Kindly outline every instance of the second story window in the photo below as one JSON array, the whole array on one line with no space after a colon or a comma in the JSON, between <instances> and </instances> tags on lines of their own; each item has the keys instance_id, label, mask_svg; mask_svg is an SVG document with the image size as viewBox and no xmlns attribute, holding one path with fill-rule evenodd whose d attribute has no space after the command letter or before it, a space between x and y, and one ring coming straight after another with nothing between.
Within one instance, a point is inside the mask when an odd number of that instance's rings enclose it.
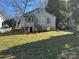
<instances>
[{"instance_id":1,"label":"second story window","mask_svg":"<svg viewBox=\"0 0 79 59\"><path fill-rule=\"evenodd\" d=\"M32 22L34 22L34 18L32 16L31 20L32 18Z\"/></svg>"},{"instance_id":2,"label":"second story window","mask_svg":"<svg viewBox=\"0 0 79 59\"><path fill-rule=\"evenodd\" d=\"M47 23L50 24L50 20L51 19L47 18Z\"/></svg>"},{"instance_id":3,"label":"second story window","mask_svg":"<svg viewBox=\"0 0 79 59\"><path fill-rule=\"evenodd\" d=\"M29 16L28 21L29 22L31 22L31 18Z\"/></svg>"},{"instance_id":4,"label":"second story window","mask_svg":"<svg viewBox=\"0 0 79 59\"><path fill-rule=\"evenodd\" d=\"M34 20L34 18L32 17L26 17L25 20L27 22L33 22Z\"/></svg>"}]
</instances>

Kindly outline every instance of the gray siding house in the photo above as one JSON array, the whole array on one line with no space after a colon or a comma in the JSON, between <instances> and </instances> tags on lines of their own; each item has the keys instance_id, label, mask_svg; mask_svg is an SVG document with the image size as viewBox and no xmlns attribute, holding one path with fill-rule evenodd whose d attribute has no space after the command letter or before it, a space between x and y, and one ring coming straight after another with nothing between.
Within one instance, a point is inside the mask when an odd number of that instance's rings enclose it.
<instances>
[{"instance_id":1,"label":"gray siding house","mask_svg":"<svg viewBox=\"0 0 79 59\"><path fill-rule=\"evenodd\" d=\"M16 28L22 29L22 28L26 31L24 32L28 32L41 31L46 31L55 30L56 28L56 16L53 15L49 13L44 9L46 8L38 8L34 10L28 13L27 13L19 18L20 20L19 24L15 26L17 27Z\"/></svg>"}]
</instances>

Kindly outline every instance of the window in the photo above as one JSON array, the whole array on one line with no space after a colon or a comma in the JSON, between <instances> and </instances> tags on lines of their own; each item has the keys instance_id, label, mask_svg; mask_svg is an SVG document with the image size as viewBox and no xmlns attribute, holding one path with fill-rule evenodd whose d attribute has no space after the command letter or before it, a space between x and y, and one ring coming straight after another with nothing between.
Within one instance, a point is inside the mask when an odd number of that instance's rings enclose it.
<instances>
[{"instance_id":1,"label":"window","mask_svg":"<svg viewBox=\"0 0 79 59\"><path fill-rule=\"evenodd\" d=\"M39 13L40 13L40 10L36 11Z\"/></svg>"},{"instance_id":2,"label":"window","mask_svg":"<svg viewBox=\"0 0 79 59\"><path fill-rule=\"evenodd\" d=\"M34 19L33 18L32 16L32 23Z\"/></svg>"},{"instance_id":3,"label":"window","mask_svg":"<svg viewBox=\"0 0 79 59\"><path fill-rule=\"evenodd\" d=\"M29 16L28 21L29 22L31 22L31 18Z\"/></svg>"},{"instance_id":4,"label":"window","mask_svg":"<svg viewBox=\"0 0 79 59\"><path fill-rule=\"evenodd\" d=\"M29 17L25 18L25 21L28 22L33 22L34 18L33 20L33 17Z\"/></svg>"},{"instance_id":5,"label":"window","mask_svg":"<svg viewBox=\"0 0 79 59\"><path fill-rule=\"evenodd\" d=\"M50 23L50 19L48 17L47 19L47 23Z\"/></svg>"},{"instance_id":6,"label":"window","mask_svg":"<svg viewBox=\"0 0 79 59\"><path fill-rule=\"evenodd\" d=\"M25 22L28 22L28 17L25 17Z\"/></svg>"}]
</instances>

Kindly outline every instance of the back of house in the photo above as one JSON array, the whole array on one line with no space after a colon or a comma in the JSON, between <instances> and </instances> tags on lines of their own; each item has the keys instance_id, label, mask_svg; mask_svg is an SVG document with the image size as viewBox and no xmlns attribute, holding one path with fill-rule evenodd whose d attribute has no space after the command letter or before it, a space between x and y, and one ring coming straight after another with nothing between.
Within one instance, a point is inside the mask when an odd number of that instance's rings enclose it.
<instances>
[{"instance_id":1,"label":"back of house","mask_svg":"<svg viewBox=\"0 0 79 59\"><path fill-rule=\"evenodd\" d=\"M56 16L52 15L45 10L45 8L38 8L30 12L25 14L25 15L20 17L20 21L19 24L17 23L19 28L24 29L25 32L31 32L38 31L42 31L55 30L56 28Z\"/></svg>"}]
</instances>

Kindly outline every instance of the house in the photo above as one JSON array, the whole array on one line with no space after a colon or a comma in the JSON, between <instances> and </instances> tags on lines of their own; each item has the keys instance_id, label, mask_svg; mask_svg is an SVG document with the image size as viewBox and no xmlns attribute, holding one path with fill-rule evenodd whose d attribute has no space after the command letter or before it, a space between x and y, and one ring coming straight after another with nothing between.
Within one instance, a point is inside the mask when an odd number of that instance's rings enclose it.
<instances>
[{"instance_id":1,"label":"house","mask_svg":"<svg viewBox=\"0 0 79 59\"><path fill-rule=\"evenodd\" d=\"M56 16L53 15L49 13L44 9L46 8L38 8L34 10L28 13L27 13L19 18L20 20L18 24L17 25L19 26L16 26L20 29L24 29L24 32L29 32L40 31L44 31L55 30L56 28Z\"/></svg>"},{"instance_id":2,"label":"house","mask_svg":"<svg viewBox=\"0 0 79 59\"><path fill-rule=\"evenodd\" d=\"M1 14L0 15L0 28L2 28L2 24L4 21L4 20Z\"/></svg>"},{"instance_id":3,"label":"house","mask_svg":"<svg viewBox=\"0 0 79 59\"><path fill-rule=\"evenodd\" d=\"M76 28L76 23L74 18L71 16L67 23L67 27L72 30L74 31L76 29L75 26Z\"/></svg>"},{"instance_id":4,"label":"house","mask_svg":"<svg viewBox=\"0 0 79 59\"><path fill-rule=\"evenodd\" d=\"M73 16L75 20L75 32L79 32L79 15L78 17L79 13L79 9L77 9L73 14Z\"/></svg>"},{"instance_id":5,"label":"house","mask_svg":"<svg viewBox=\"0 0 79 59\"><path fill-rule=\"evenodd\" d=\"M79 33L79 15L78 17L79 13L79 8L78 8L75 10L74 11L71 16L68 23L68 26L70 26L71 30L75 31L74 32L78 31Z\"/></svg>"}]
</instances>

